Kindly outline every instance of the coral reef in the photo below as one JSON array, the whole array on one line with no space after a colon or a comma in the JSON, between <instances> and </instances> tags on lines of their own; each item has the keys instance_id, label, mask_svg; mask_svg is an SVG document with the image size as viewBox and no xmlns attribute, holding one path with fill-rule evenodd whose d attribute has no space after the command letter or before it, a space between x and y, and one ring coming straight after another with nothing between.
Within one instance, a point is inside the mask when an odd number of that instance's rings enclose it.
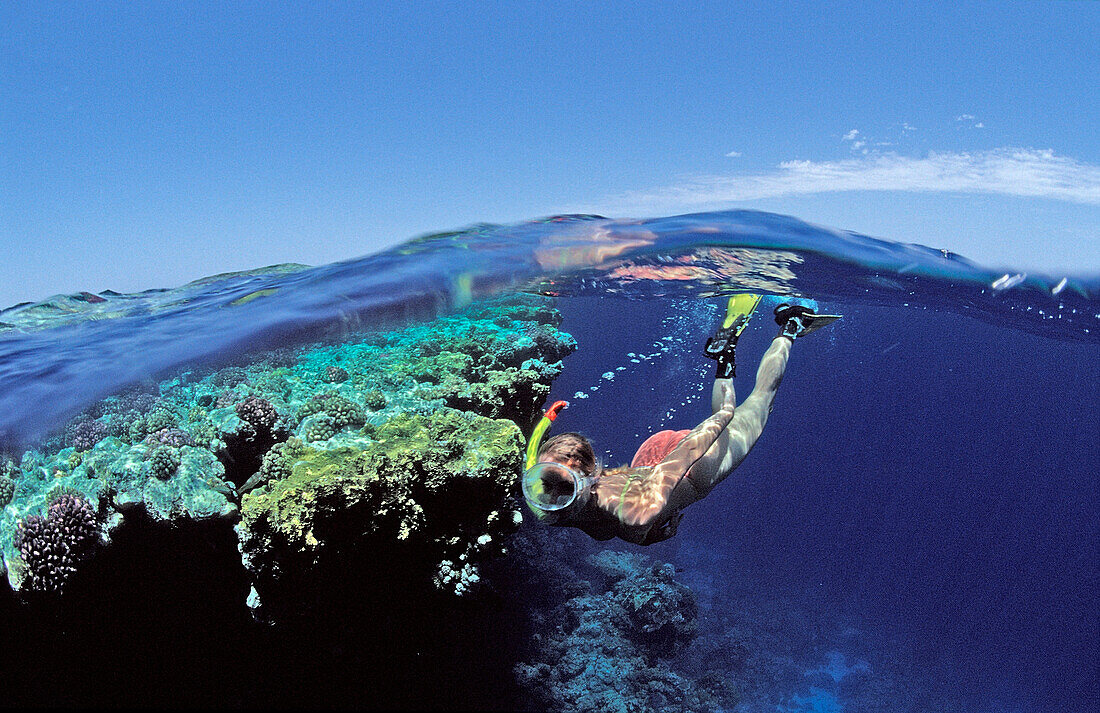
<instances>
[{"instance_id":1,"label":"coral reef","mask_svg":"<svg viewBox=\"0 0 1100 713\"><path fill-rule=\"evenodd\" d=\"M515 665L516 681L528 692L530 706L549 711L613 711L627 713L647 711L710 711L733 706L737 695L720 677L705 675L698 677L673 665L673 660L696 635L697 606L690 590L676 580L673 565L649 562L648 558L624 552L604 551L591 556L572 573L557 572L568 584L555 588L571 597L550 607L548 601L539 601L530 610L534 649L528 661ZM555 559L543 551L540 558L543 563ZM579 579L581 573L594 572L590 580Z\"/></svg>"},{"instance_id":2,"label":"coral reef","mask_svg":"<svg viewBox=\"0 0 1100 713\"><path fill-rule=\"evenodd\" d=\"M11 491L10 502L0 516L0 549L11 587L55 586L31 554L50 520L48 494L61 485L80 495L102 525L104 546L110 547L114 531L128 522L177 526L183 520L237 533L244 570L254 583L249 603L258 611L288 611L316 577L316 591L340 574L337 563L348 557L392 557L398 552L402 569L384 576L401 577L424 591L465 595L483 586L480 564L505 550L505 540L521 520L512 487L521 465L523 438L561 368L561 359L577 347L571 336L557 330L561 318L546 297L514 296L477 303L464 311L391 331L342 334L339 343L323 342L266 352L253 361L183 372L160 383L149 382L104 399L0 473L0 497Z\"/></svg>"},{"instance_id":3,"label":"coral reef","mask_svg":"<svg viewBox=\"0 0 1100 713\"><path fill-rule=\"evenodd\" d=\"M346 370L338 366L330 365L326 370L324 380L328 383L339 383L347 380L350 376Z\"/></svg>"},{"instance_id":4,"label":"coral reef","mask_svg":"<svg viewBox=\"0 0 1100 713\"><path fill-rule=\"evenodd\" d=\"M329 547L368 546L372 543L414 541L419 545L407 555L406 566L414 559L421 563L426 580L436 573L436 584L462 594L477 582L476 564L483 558L502 549L504 537L513 531L521 518L509 492L521 465L522 437L515 424L443 407L428 415L399 415L364 433L343 433L323 444L311 443L290 453L284 448L267 469L280 475L242 497L241 528L244 556L258 583L270 583L281 570L306 568ZM355 539L329 542L328 533L357 532Z\"/></svg>"},{"instance_id":5,"label":"coral reef","mask_svg":"<svg viewBox=\"0 0 1100 713\"><path fill-rule=\"evenodd\" d=\"M72 430L70 440L72 445L76 450L81 451L89 450L97 443L108 434L106 423L93 419L79 421Z\"/></svg>"},{"instance_id":6,"label":"coral reef","mask_svg":"<svg viewBox=\"0 0 1100 713\"><path fill-rule=\"evenodd\" d=\"M89 555L97 539L96 513L86 499L77 492L61 491L54 495L45 516L29 516L19 522L15 543L21 555L25 569L23 574L29 590L37 592L61 592L70 578Z\"/></svg>"},{"instance_id":7,"label":"coral reef","mask_svg":"<svg viewBox=\"0 0 1100 713\"><path fill-rule=\"evenodd\" d=\"M268 431L273 427L278 417L278 413L272 404L265 399L250 395L234 407L238 417L253 427L257 432Z\"/></svg>"},{"instance_id":8,"label":"coral reef","mask_svg":"<svg viewBox=\"0 0 1100 713\"><path fill-rule=\"evenodd\" d=\"M155 449L150 456L150 469L153 475L161 480L168 480L181 464L181 459L178 451L170 446L162 446Z\"/></svg>"}]
</instances>

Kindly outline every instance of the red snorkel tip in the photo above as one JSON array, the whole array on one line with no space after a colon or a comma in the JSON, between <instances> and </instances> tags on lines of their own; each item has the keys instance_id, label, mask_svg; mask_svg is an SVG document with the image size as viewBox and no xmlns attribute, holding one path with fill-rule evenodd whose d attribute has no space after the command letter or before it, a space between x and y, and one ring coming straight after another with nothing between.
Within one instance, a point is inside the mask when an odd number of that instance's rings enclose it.
<instances>
[{"instance_id":1,"label":"red snorkel tip","mask_svg":"<svg viewBox=\"0 0 1100 713\"><path fill-rule=\"evenodd\" d=\"M545 411L544 416L552 422L555 420L560 411L568 406L568 401L560 400L553 404Z\"/></svg>"}]
</instances>

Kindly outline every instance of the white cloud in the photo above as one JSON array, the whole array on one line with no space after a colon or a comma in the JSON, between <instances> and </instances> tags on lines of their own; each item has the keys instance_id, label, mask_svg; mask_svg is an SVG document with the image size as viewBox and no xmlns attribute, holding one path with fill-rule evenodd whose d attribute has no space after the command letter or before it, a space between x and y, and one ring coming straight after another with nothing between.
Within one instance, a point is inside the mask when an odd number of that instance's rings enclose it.
<instances>
[{"instance_id":1,"label":"white cloud","mask_svg":"<svg viewBox=\"0 0 1100 713\"><path fill-rule=\"evenodd\" d=\"M970 114L961 114L954 119L957 121L967 121L975 119L975 116Z\"/></svg>"},{"instance_id":2,"label":"white cloud","mask_svg":"<svg viewBox=\"0 0 1100 713\"><path fill-rule=\"evenodd\" d=\"M742 153L738 151L731 151L724 155L728 157L734 158L741 157Z\"/></svg>"},{"instance_id":3,"label":"white cloud","mask_svg":"<svg viewBox=\"0 0 1100 713\"><path fill-rule=\"evenodd\" d=\"M1090 205L1100 205L1100 166L1080 162L1047 150L1003 148L989 151L966 153L931 153L925 157L911 157L894 154L877 154L844 160L819 162L804 160L783 162L774 170L762 173L720 176L702 176L656 190L628 192L608 201L624 212L647 212L696 209L735 202L795 195L856 191L960 192L1049 198Z\"/></svg>"},{"instance_id":4,"label":"white cloud","mask_svg":"<svg viewBox=\"0 0 1100 713\"><path fill-rule=\"evenodd\" d=\"M983 122L979 122L975 124L973 128L977 128L982 129L980 128L985 128L985 126Z\"/></svg>"},{"instance_id":5,"label":"white cloud","mask_svg":"<svg viewBox=\"0 0 1100 713\"><path fill-rule=\"evenodd\" d=\"M904 122L902 127L904 131L917 131L916 127L911 126L908 122Z\"/></svg>"},{"instance_id":6,"label":"white cloud","mask_svg":"<svg viewBox=\"0 0 1100 713\"><path fill-rule=\"evenodd\" d=\"M850 141L854 140L859 133L859 131L855 129L852 129L843 136L842 139L844 141Z\"/></svg>"}]
</instances>

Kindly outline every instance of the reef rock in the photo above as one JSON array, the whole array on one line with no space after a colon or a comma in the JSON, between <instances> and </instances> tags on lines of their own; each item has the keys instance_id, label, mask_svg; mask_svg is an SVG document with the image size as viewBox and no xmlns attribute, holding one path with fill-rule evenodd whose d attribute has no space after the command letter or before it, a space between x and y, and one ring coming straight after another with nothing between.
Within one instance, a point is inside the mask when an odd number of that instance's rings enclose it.
<instances>
[{"instance_id":1,"label":"reef rock","mask_svg":"<svg viewBox=\"0 0 1100 713\"><path fill-rule=\"evenodd\" d=\"M462 594L478 582L477 563L492 554L502 552L504 541L522 519L509 493L521 466L522 436L516 424L443 407L429 415L401 415L353 434L340 434L320 444L300 444L296 449L283 449L281 467L290 473L242 496L240 533L245 560L260 590L280 587L280 574L291 569L301 575L335 549L385 547L404 550L404 567L419 562L426 582L434 577L437 585Z\"/></svg>"},{"instance_id":2,"label":"reef rock","mask_svg":"<svg viewBox=\"0 0 1100 713\"><path fill-rule=\"evenodd\" d=\"M338 344L329 341L265 352L253 360L182 372L166 381L144 383L89 407L39 446L2 465L0 495L9 501L0 516L0 549L11 586L20 590L28 571L18 546L22 521L38 528L58 485L77 493L92 513L104 546L109 546L116 528L140 522L143 534L187 522L236 537L244 570L254 583L248 604L269 614L295 611L296 604L348 577L347 567L382 593L397 579L412 592L466 594L481 586L479 563L504 551L506 538L521 520L512 486L522 466L523 430L529 429L575 341L557 328L561 318L548 298L512 296L476 303L463 312L393 330L344 334ZM80 557L73 570L95 558Z\"/></svg>"},{"instance_id":3,"label":"reef rock","mask_svg":"<svg viewBox=\"0 0 1100 713\"><path fill-rule=\"evenodd\" d=\"M697 609L691 590L676 581L673 565L658 563L649 565L647 558L627 553L607 551L588 558L588 564L602 574L602 583L590 583L588 590L549 610L532 610L535 652L532 660L515 665L516 681L528 692L532 705L551 711L614 712L618 713L712 711L733 704L734 693L720 680L696 680L684 672L675 670L670 661L695 637Z\"/></svg>"}]
</instances>

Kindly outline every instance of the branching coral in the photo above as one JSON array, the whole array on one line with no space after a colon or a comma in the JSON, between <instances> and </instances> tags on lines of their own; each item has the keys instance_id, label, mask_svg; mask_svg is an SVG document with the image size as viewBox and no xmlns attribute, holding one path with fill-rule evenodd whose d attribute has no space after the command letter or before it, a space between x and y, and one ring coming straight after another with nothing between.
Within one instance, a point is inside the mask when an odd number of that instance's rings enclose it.
<instances>
[{"instance_id":1,"label":"branching coral","mask_svg":"<svg viewBox=\"0 0 1100 713\"><path fill-rule=\"evenodd\" d=\"M73 428L70 439L70 443L76 450L81 451L89 450L93 447L103 438L107 436L107 425L99 420L91 419L81 421Z\"/></svg>"},{"instance_id":2,"label":"branching coral","mask_svg":"<svg viewBox=\"0 0 1100 713\"><path fill-rule=\"evenodd\" d=\"M270 431L278 418L278 412L270 401L256 396L249 396L236 405L235 409L238 416L258 431Z\"/></svg>"},{"instance_id":3,"label":"branching coral","mask_svg":"<svg viewBox=\"0 0 1100 713\"><path fill-rule=\"evenodd\" d=\"M76 493L63 492L50 503L45 516L29 516L19 523L16 544L26 568L27 583L32 591L49 592L61 592L73 574L90 553L95 543L97 529L95 512L89 503Z\"/></svg>"}]
</instances>

